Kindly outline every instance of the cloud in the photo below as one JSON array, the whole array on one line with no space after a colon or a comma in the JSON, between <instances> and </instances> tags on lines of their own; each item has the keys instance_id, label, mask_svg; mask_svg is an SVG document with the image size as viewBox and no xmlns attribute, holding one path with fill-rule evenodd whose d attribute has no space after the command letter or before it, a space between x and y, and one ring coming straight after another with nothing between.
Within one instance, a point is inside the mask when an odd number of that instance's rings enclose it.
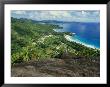
<instances>
[{"instance_id":1,"label":"cloud","mask_svg":"<svg viewBox=\"0 0 110 87\"><path fill-rule=\"evenodd\" d=\"M24 11L12 11L13 14L22 14L20 15L25 14L27 13Z\"/></svg>"},{"instance_id":2,"label":"cloud","mask_svg":"<svg viewBox=\"0 0 110 87\"><path fill-rule=\"evenodd\" d=\"M38 10L40 11L36 10L38 11L34 10L16 10L18 11L14 10L11 12L12 16L11 14L12 17L21 18L26 18L36 20L51 20L66 21L70 21L85 22L100 22L100 11L91 10L93 11L86 10L88 11L84 10L78 10L68 11L70 10L66 11L42 11Z\"/></svg>"},{"instance_id":3,"label":"cloud","mask_svg":"<svg viewBox=\"0 0 110 87\"><path fill-rule=\"evenodd\" d=\"M49 14L52 16L61 17L59 16L67 17L71 17L70 13L67 11L49 11Z\"/></svg>"}]
</instances>

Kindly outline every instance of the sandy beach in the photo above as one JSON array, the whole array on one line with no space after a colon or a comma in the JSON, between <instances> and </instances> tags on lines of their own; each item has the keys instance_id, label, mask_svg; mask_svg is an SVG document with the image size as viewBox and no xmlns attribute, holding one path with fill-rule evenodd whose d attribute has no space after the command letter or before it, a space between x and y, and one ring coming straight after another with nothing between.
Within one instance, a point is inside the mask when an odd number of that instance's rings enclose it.
<instances>
[{"instance_id":1,"label":"sandy beach","mask_svg":"<svg viewBox=\"0 0 110 87\"><path fill-rule=\"evenodd\" d=\"M77 39L73 39L72 36L67 35L63 36L69 41L71 42L75 42L86 46L94 49L99 49L95 47L96 46L89 45L80 41Z\"/></svg>"}]
</instances>

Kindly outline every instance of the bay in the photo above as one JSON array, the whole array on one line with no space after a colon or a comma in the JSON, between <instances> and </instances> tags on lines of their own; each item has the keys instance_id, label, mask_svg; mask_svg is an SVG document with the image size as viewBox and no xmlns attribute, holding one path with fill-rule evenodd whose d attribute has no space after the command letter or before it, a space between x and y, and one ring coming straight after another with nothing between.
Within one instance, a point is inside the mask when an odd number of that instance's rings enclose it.
<instances>
[{"instance_id":1,"label":"bay","mask_svg":"<svg viewBox=\"0 0 110 87\"><path fill-rule=\"evenodd\" d=\"M76 34L71 36L68 38L72 41L85 45L93 48L97 48L100 49L100 23L92 23L88 22L90 23L80 22L73 22L67 23L68 22L64 23L54 23L62 27L64 28L62 29L54 29L54 31L59 32L69 32L74 33Z\"/></svg>"}]
</instances>

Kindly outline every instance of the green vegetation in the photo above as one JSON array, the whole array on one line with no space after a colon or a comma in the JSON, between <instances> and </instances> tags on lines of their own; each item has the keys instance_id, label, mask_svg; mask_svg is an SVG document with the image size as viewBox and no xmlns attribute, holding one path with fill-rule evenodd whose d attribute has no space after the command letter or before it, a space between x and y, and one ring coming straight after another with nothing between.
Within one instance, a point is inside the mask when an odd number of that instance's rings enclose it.
<instances>
[{"instance_id":1,"label":"green vegetation","mask_svg":"<svg viewBox=\"0 0 110 87\"><path fill-rule=\"evenodd\" d=\"M100 54L100 51L96 49L89 48L83 45L75 43L76 42L71 42L67 41L64 37L65 34L71 35L71 33L67 32L63 33L59 32L56 32L52 29L58 29L63 28L57 25L48 24L34 23L30 20L22 19L11 18L11 58L12 64L19 63L31 60L39 60L53 58L61 58L64 53L68 53L72 58L77 57L94 58L99 58Z\"/></svg>"}]
</instances>

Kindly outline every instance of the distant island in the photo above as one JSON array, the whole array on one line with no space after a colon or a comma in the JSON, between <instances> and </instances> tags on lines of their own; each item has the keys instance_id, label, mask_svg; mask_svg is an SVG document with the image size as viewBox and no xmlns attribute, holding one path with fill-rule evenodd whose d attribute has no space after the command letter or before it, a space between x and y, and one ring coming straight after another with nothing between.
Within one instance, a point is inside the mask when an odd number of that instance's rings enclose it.
<instances>
[{"instance_id":1,"label":"distant island","mask_svg":"<svg viewBox=\"0 0 110 87\"><path fill-rule=\"evenodd\" d=\"M65 21L53 20L36 20L24 18L16 18L22 21L24 20L27 21L25 20L29 21L29 20L33 22L34 23L74 23L72 22L76 23L80 23L81 22L73 21ZM99 24L99 22L86 22L88 23L92 23ZM84 23L86 23L85 21Z\"/></svg>"}]
</instances>

